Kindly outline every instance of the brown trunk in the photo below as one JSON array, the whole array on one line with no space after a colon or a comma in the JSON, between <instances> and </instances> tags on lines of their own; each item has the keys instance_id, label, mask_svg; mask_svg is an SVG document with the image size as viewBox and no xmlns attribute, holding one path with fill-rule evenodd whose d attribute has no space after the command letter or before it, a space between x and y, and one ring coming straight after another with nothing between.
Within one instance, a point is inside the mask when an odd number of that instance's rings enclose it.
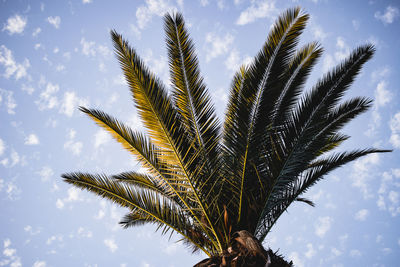
<instances>
[{"instance_id":1,"label":"brown trunk","mask_svg":"<svg viewBox=\"0 0 400 267\"><path fill-rule=\"evenodd\" d=\"M288 263L280 256L275 253L271 250L265 250L260 242L252 235L247 231L244 230L234 233L231 246L220 255L208 258L194 265L194 267L288 267L293 266L292 262Z\"/></svg>"}]
</instances>

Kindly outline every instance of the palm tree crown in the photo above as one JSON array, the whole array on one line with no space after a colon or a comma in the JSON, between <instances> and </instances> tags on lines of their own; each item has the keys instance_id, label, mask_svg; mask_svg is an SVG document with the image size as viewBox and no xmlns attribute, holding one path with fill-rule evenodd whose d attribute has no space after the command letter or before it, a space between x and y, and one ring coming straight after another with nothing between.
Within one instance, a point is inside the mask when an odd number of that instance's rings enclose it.
<instances>
[{"instance_id":1,"label":"palm tree crown","mask_svg":"<svg viewBox=\"0 0 400 267\"><path fill-rule=\"evenodd\" d=\"M288 10L279 17L261 49L250 64L239 69L233 79L224 123L220 123L200 72L193 42L189 37L181 14L166 15L164 19L172 88L170 93L160 80L146 66L134 49L115 31L111 32L115 52L128 84L136 107L147 131L147 135L131 129L113 117L101 111L83 107L79 108L107 131L143 165L147 172L143 173L132 171L110 176L77 172L63 175L65 181L76 186L93 192L130 210L120 223L125 227L152 223L162 228L162 232L174 231L182 235L183 239L195 249L201 249L209 256L221 255L230 245L235 232L246 230L262 242L281 214L295 201L302 201L313 206L311 201L302 197L307 190L331 171L362 156L388 150L366 149L343 152L331 151L350 137L339 132L344 125L371 106L371 100L363 97L357 97L341 102L343 96L363 66L374 54L374 46L366 44L357 48L345 60L324 76L308 91L303 94L303 88L310 71L322 53L322 48L315 42L296 48L309 16L296 7Z\"/></svg>"}]
</instances>

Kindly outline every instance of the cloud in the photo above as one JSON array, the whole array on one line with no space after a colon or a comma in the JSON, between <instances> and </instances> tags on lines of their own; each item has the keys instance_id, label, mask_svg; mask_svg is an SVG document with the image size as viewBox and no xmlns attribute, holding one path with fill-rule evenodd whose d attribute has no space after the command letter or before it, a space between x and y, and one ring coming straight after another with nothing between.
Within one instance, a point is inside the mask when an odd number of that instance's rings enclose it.
<instances>
[{"instance_id":1,"label":"cloud","mask_svg":"<svg viewBox=\"0 0 400 267\"><path fill-rule=\"evenodd\" d=\"M206 54L206 61L208 62L213 59L217 57L228 53L232 44L234 40L234 36L232 34L228 33L226 33L223 37L221 34L214 32L210 32L206 34L205 46Z\"/></svg>"},{"instance_id":2,"label":"cloud","mask_svg":"<svg viewBox=\"0 0 400 267\"><path fill-rule=\"evenodd\" d=\"M82 0L83 5L84 4L87 4L92 3L92 0Z\"/></svg>"},{"instance_id":3,"label":"cloud","mask_svg":"<svg viewBox=\"0 0 400 267\"><path fill-rule=\"evenodd\" d=\"M352 186L359 188L362 193L364 198L369 198L373 196L371 186L370 188L369 181L371 178L372 168L380 163L380 155L375 153L376 154L370 154L355 161L353 165L353 171L351 175L353 181Z\"/></svg>"},{"instance_id":4,"label":"cloud","mask_svg":"<svg viewBox=\"0 0 400 267\"><path fill-rule=\"evenodd\" d=\"M358 221L365 221L368 215L369 215L369 211L366 209L362 209L360 210L355 214L354 218Z\"/></svg>"},{"instance_id":5,"label":"cloud","mask_svg":"<svg viewBox=\"0 0 400 267\"><path fill-rule=\"evenodd\" d=\"M10 35L17 34L22 34L27 24L27 19L18 15L14 15L14 16L8 18L7 23L3 28L2 31L7 30Z\"/></svg>"},{"instance_id":6,"label":"cloud","mask_svg":"<svg viewBox=\"0 0 400 267\"><path fill-rule=\"evenodd\" d=\"M117 244L116 244L114 239L105 239L104 242L105 245L109 248L112 253L114 253L118 248Z\"/></svg>"},{"instance_id":7,"label":"cloud","mask_svg":"<svg viewBox=\"0 0 400 267\"><path fill-rule=\"evenodd\" d=\"M85 38L82 38L80 42L81 44L81 50L82 54L86 55L87 56L94 56L96 55L95 46L95 42L93 41L86 41Z\"/></svg>"},{"instance_id":8,"label":"cloud","mask_svg":"<svg viewBox=\"0 0 400 267\"><path fill-rule=\"evenodd\" d=\"M361 251L357 250L358 249L354 249L350 251L350 256L354 258L358 258L362 256L362 255Z\"/></svg>"},{"instance_id":9,"label":"cloud","mask_svg":"<svg viewBox=\"0 0 400 267\"><path fill-rule=\"evenodd\" d=\"M61 21L61 18L58 16L49 16L47 19L48 23L49 23L55 27L57 29L59 29Z\"/></svg>"},{"instance_id":10,"label":"cloud","mask_svg":"<svg viewBox=\"0 0 400 267\"><path fill-rule=\"evenodd\" d=\"M111 138L110 134L106 131L101 129L97 131L94 137L94 145L96 149L108 143L111 139Z\"/></svg>"},{"instance_id":11,"label":"cloud","mask_svg":"<svg viewBox=\"0 0 400 267\"><path fill-rule=\"evenodd\" d=\"M400 184L400 168L397 168L383 173L382 176L378 193L378 200L376 201L377 205L380 210L386 210L394 217L400 214L400 196L399 192Z\"/></svg>"},{"instance_id":12,"label":"cloud","mask_svg":"<svg viewBox=\"0 0 400 267\"><path fill-rule=\"evenodd\" d=\"M4 141L0 138L0 156L4 153L5 149L5 145Z\"/></svg>"},{"instance_id":13,"label":"cloud","mask_svg":"<svg viewBox=\"0 0 400 267\"><path fill-rule=\"evenodd\" d=\"M139 6L136 10L137 25L140 30L143 30L146 26L151 20L153 16L157 16L162 17L166 12L172 13L176 12L178 10L177 7L172 4L171 4L169 0L146 0L144 5Z\"/></svg>"},{"instance_id":14,"label":"cloud","mask_svg":"<svg viewBox=\"0 0 400 267\"><path fill-rule=\"evenodd\" d=\"M360 21L358 20L353 19L352 21L352 25L354 29L354 30L358 31L360 27Z\"/></svg>"},{"instance_id":15,"label":"cloud","mask_svg":"<svg viewBox=\"0 0 400 267\"><path fill-rule=\"evenodd\" d=\"M30 67L30 63L28 59L24 59L23 63L18 63L15 61L11 50L9 50L6 46L2 45L0 47L0 64L5 68L4 77L8 79L9 78L13 76L15 80L19 80L20 78L29 77L27 73L27 69Z\"/></svg>"},{"instance_id":16,"label":"cloud","mask_svg":"<svg viewBox=\"0 0 400 267\"><path fill-rule=\"evenodd\" d=\"M80 106L86 106L88 105L88 101L84 99L82 99L76 96L75 92L68 91L70 92L65 92L59 112L68 116L68 117L72 117L73 114L76 109L77 111L77 107Z\"/></svg>"},{"instance_id":17,"label":"cloud","mask_svg":"<svg viewBox=\"0 0 400 267\"><path fill-rule=\"evenodd\" d=\"M80 42L81 46L81 50L82 54L89 57L93 57L99 54L100 55L104 57L108 57L112 55L112 52L107 46L103 45L95 45L97 44L93 41L88 41L84 38L82 37Z\"/></svg>"},{"instance_id":18,"label":"cloud","mask_svg":"<svg viewBox=\"0 0 400 267\"><path fill-rule=\"evenodd\" d=\"M400 111L394 115L391 119L389 124L390 126L391 131L391 135L389 141L395 148L400 148Z\"/></svg>"},{"instance_id":19,"label":"cloud","mask_svg":"<svg viewBox=\"0 0 400 267\"><path fill-rule=\"evenodd\" d=\"M32 36L35 37L42 31L40 27L36 28L32 33Z\"/></svg>"},{"instance_id":20,"label":"cloud","mask_svg":"<svg viewBox=\"0 0 400 267\"><path fill-rule=\"evenodd\" d=\"M294 252L290 253L290 254L288 258L290 258L293 262L296 267L304 267L305 265L303 261L300 257L298 252Z\"/></svg>"},{"instance_id":21,"label":"cloud","mask_svg":"<svg viewBox=\"0 0 400 267\"><path fill-rule=\"evenodd\" d=\"M66 197L62 199L58 198L56 202L56 207L59 209L63 209L66 203L70 203L84 200L80 197L80 193L79 189L75 188L76 187L72 187L68 189L67 193L67 197Z\"/></svg>"},{"instance_id":22,"label":"cloud","mask_svg":"<svg viewBox=\"0 0 400 267\"><path fill-rule=\"evenodd\" d=\"M45 261L35 261L32 267L46 267L47 266Z\"/></svg>"},{"instance_id":23,"label":"cloud","mask_svg":"<svg viewBox=\"0 0 400 267\"><path fill-rule=\"evenodd\" d=\"M233 73L234 73L239 70L239 68L243 65L247 65L251 63L252 59L250 56L247 56L241 57L237 49L232 49L224 63L226 68Z\"/></svg>"},{"instance_id":24,"label":"cloud","mask_svg":"<svg viewBox=\"0 0 400 267\"><path fill-rule=\"evenodd\" d=\"M81 152L83 146L82 142L75 141L75 138L76 132L74 129L70 129L68 133L68 137L66 142L64 144L64 149L70 152L74 155L79 155Z\"/></svg>"},{"instance_id":25,"label":"cloud","mask_svg":"<svg viewBox=\"0 0 400 267\"><path fill-rule=\"evenodd\" d=\"M387 85L388 84L384 81L380 81L377 86L375 90L375 103L376 103L378 107L382 107L386 105L386 104L390 102L393 96L391 92L390 91L386 89Z\"/></svg>"},{"instance_id":26,"label":"cloud","mask_svg":"<svg viewBox=\"0 0 400 267\"><path fill-rule=\"evenodd\" d=\"M318 221L315 225L315 233L318 237L323 238L328 231L330 230L333 220L331 217L327 216L323 217L318 217Z\"/></svg>"},{"instance_id":27,"label":"cloud","mask_svg":"<svg viewBox=\"0 0 400 267\"><path fill-rule=\"evenodd\" d=\"M377 69L372 72L371 76L371 80L374 82L375 82L388 77L391 73L391 70L389 66L384 66L382 67Z\"/></svg>"},{"instance_id":28,"label":"cloud","mask_svg":"<svg viewBox=\"0 0 400 267\"><path fill-rule=\"evenodd\" d=\"M0 106L4 105L6 109L8 114L15 114L15 109L17 106L16 102L13 96L13 94L14 92L3 89L0 88Z\"/></svg>"},{"instance_id":29,"label":"cloud","mask_svg":"<svg viewBox=\"0 0 400 267\"><path fill-rule=\"evenodd\" d=\"M53 242L57 241L61 243L64 239L63 235L59 234L57 235L53 235L48 238L46 242L47 245L51 245Z\"/></svg>"},{"instance_id":30,"label":"cloud","mask_svg":"<svg viewBox=\"0 0 400 267\"><path fill-rule=\"evenodd\" d=\"M45 182L50 180L50 179L54 174L54 172L51 167L47 166L45 166L38 172L36 173L41 177L41 181Z\"/></svg>"},{"instance_id":31,"label":"cloud","mask_svg":"<svg viewBox=\"0 0 400 267\"><path fill-rule=\"evenodd\" d=\"M245 25L253 22L258 19L263 18L269 17L270 18L274 17L277 13L278 11L275 7L275 2L273 1L264 1L258 0L260 1L251 1L251 5L246 9L240 13L239 17L236 21L237 26L238 25Z\"/></svg>"},{"instance_id":32,"label":"cloud","mask_svg":"<svg viewBox=\"0 0 400 267\"><path fill-rule=\"evenodd\" d=\"M328 54L324 57L322 70L324 71L322 72L327 72L329 71L338 64L349 56L350 52L350 48L347 44L346 40L342 37L338 36L336 40L336 50L333 56L329 54Z\"/></svg>"},{"instance_id":33,"label":"cloud","mask_svg":"<svg viewBox=\"0 0 400 267\"><path fill-rule=\"evenodd\" d=\"M11 242L8 238L3 241L3 256L4 256L1 260L1 266L7 265L11 267L22 267L21 259L20 258L17 254L17 250L13 248L11 248Z\"/></svg>"},{"instance_id":34,"label":"cloud","mask_svg":"<svg viewBox=\"0 0 400 267\"><path fill-rule=\"evenodd\" d=\"M29 134L25 139L25 140L24 144L27 145L37 145L41 142L39 142L39 137L38 139L37 135L33 134Z\"/></svg>"},{"instance_id":35,"label":"cloud","mask_svg":"<svg viewBox=\"0 0 400 267\"><path fill-rule=\"evenodd\" d=\"M305 256L309 259L310 259L316 254L316 250L314 249L312 244L310 243L307 244L307 249L308 249L306 253L305 252Z\"/></svg>"},{"instance_id":36,"label":"cloud","mask_svg":"<svg viewBox=\"0 0 400 267\"><path fill-rule=\"evenodd\" d=\"M200 5L203 7L207 6L208 4L209 6L209 1L207 0L200 0Z\"/></svg>"},{"instance_id":37,"label":"cloud","mask_svg":"<svg viewBox=\"0 0 400 267\"><path fill-rule=\"evenodd\" d=\"M45 89L40 93L39 98L35 103L38 105L39 110L53 109L54 108L59 104L58 98L54 95L59 91L59 85L57 84L53 84L50 82L48 82Z\"/></svg>"},{"instance_id":38,"label":"cloud","mask_svg":"<svg viewBox=\"0 0 400 267\"><path fill-rule=\"evenodd\" d=\"M379 11L375 12L374 17L379 20L383 22L384 25L390 24L394 22L394 21L399 15L399 9L396 7L388 6L383 14Z\"/></svg>"}]
</instances>

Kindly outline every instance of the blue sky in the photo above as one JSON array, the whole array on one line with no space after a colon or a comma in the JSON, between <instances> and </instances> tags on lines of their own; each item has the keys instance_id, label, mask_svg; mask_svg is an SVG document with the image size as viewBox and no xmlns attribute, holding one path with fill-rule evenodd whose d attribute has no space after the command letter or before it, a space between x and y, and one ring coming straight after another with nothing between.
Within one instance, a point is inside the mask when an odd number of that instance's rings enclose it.
<instances>
[{"instance_id":1,"label":"blue sky","mask_svg":"<svg viewBox=\"0 0 400 267\"><path fill-rule=\"evenodd\" d=\"M305 0L289 1L202 0L196 1L176 0L116 1L85 0L63 1L39 1L1 0L0 6L0 266L60 267L65 266L191 266L206 256L202 254L192 255L184 245L175 242L180 236L162 236L151 225L123 230L117 223L126 211L87 192L80 191L62 182L60 174L76 170L112 174L127 170L140 168L127 151L76 109L80 105L101 109L121 119L136 129L142 129L114 54L108 31L115 29L126 37L153 71L168 84L168 66L164 39L162 15L167 11L178 10L183 13L196 46L202 72L222 119L228 90L234 72L241 64L249 61L261 47L274 20L286 8L299 5L312 16L300 43L316 40L324 47L325 52L309 79L307 89L324 73L345 58L356 46L370 42L376 46L377 51L373 59L369 61L346 96L367 96L374 99L374 106L343 130L352 137L341 149L372 147L394 149L393 153L365 157L334 172L308 192L307 196L317 203L315 208L295 203L281 218L263 245L279 251L298 266L397 266L400 259L400 160L400 105L399 91L400 3L393 1L360 1Z\"/></svg>"}]
</instances>

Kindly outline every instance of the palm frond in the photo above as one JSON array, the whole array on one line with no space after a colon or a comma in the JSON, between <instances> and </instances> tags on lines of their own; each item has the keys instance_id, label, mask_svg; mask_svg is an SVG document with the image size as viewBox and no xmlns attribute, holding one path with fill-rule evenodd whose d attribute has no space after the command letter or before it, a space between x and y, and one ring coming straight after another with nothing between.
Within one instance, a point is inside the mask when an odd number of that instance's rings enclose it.
<instances>
[{"instance_id":1,"label":"palm frond","mask_svg":"<svg viewBox=\"0 0 400 267\"><path fill-rule=\"evenodd\" d=\"M196 146L201 152L202 160L208 161L218 159L219 155L217 149L219 130L219 123L211 99L201 76L195 51L194 45L188 34L181 14L166 15L164 19L165 23L166 38L169 60L171 79L173 86L173 96L175 104L189 135L196 140ZM207 162L207 167L211 168L211 162Z\"/></svg>"},{"instance_id":2,"label":"palm frond","mask_svg":"<svg viewBox=\"0 0 400 267\"><path fill-rule=\"evenodd\" d=\"M234 148L237 156L240 156L239 168L241 173L239 177L240 185L238 209L238 221L240 221L243 205L245 200L243 198L246 186L246 176L249 164L253 157L257 159L258 153L248 151L258 151L257 139L264 131L270 122L266 119L272 110L273 104L279 95L282 81L281 79L288 63L288 59L293 55L295 46L308 18L308 15L301 15L299 7L287 11L279 17L264 46L255 58L248 71L248 75L243 90L243 97L239 107L239 112L241 117L242 131L238 137L242 137L236 143L237 148Z\"/></svg>"},{"instance_id":3,"label":"palm frond","mask_svg":"<svg viewBox=\"0 0 400 267\"><path fill-rule=\"evenodd\" d=\"M263 220L264 226L265 227L259 228L258 238L262 241L266 236L280 216L290 205L293 201L298 200L300 195L304 194L310 187L314 185L332 171L348 163L366 155L374 153L382 153L391 152L391 150L367 149L362 150L358 150L347 152L335 153L324 159L320 159L313 162L312 167L308 168L304 173L298 175L299 178L294 181L290 189L287 189L280 194L277 194L271 201L270 211Z\"/></svg>"},{"instance_id":4,"label":"palm frond","mask_svg":"<svg viewBox=\"0 0 400 267\"><path fill-rule=\"evenodd\" d=\"M201 198L197 188L198 177L201 172L195 159L199 156L199 152L194 151L193 143L188 140L179 116L169 97L160 81L152 74L147 69L139 57L135 52L121 36L114 31L111 32L117 57L124 72L127 82L130 87L137 108L153 141L162 148L164 157L169 164L176 166L176 172L181 174L174 177L178 180L179 187L184 185L188 187L184 190L186 198L182 200L190 210L197 221L204 227L204 231L209 232L210 238L215 240L221 249L219 237L214 228L214 225L210 218L208 207L205 200ZM200 219L204 215L209 229L207 229ZM194 205L188 205L188 201L192 201Z\"/></svg>"}]
</instances>

